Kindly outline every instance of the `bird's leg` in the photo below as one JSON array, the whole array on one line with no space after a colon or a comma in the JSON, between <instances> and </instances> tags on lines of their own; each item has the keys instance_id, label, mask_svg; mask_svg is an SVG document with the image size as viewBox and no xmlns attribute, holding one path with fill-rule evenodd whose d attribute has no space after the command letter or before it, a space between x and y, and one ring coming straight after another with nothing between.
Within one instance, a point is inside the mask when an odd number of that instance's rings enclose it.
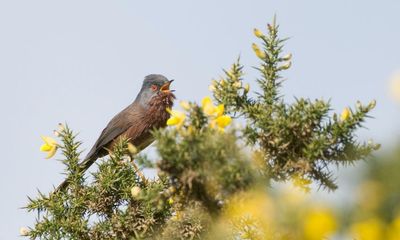
<instances>
[{"instance_id":1,"label":"bird's leg","mask_svg":"<svg viewBox=\"0 0 400 240\"><path fill-rule=\"evenodd\" d=\"M136 164L134 161L134 158L131 156L130 155L131 162L137 174L138 174L142 181L145 186L148 184L148 181L140 169Z\"/></svg>"}]
</instances>

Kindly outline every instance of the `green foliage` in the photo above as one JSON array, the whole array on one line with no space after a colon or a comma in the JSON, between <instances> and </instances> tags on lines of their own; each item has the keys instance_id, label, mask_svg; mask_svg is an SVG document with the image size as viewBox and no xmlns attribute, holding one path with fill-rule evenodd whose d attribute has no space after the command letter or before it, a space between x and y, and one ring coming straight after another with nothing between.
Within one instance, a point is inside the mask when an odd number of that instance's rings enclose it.
<instances>
[{"instance_id":1,"label":"green foliage","mask_svg":"<svg viewBox=\"0 0 400 240\"><path fill-rule=\"evenodd\" d=\"M305 179L312 180L329 189L336 189L337 187L333 180L330 164L341 165L351 164L355 161L366 157L379 146L372 143L358 143L354 132L362 126L363 121L368 117L368 113L376 106L374 101L365 106L358 102L355 109L351 111L346 119L339 119L335 113L332 117L329 113L331 109L329 102L319 99L314 101L298 97L293 104L285 103L283 97L279 94L282 83L281 72L291 67L291 54L282 57L283 45L286 39L278 39L278 26L274 23L268 26L268 35L261 35L257 34L263 45L263 50L259 49L257 45L253 44L253 49L262 62L257 68L261 76L257 81L261 91L256 92L256 98L249 97L248 87L243 86L243 67L239 61L233 64L230 70L225 71L225 75L219 82L214 81L213 86L215 99L220 103L224 104L231 113L238 116L243 116L248 122L243 133L249 145L256 147L264 154L264 159L267 166L266 174L276 181L284 181L296 176L300 176Z\"/></svg>"},{"instance_id":2,"label":"green foliage","mask_svg":"<svg viewBox=\"0 0 400 240\"><path fill-rule=\"evenodd\" d=\"M164 131L158 131L154 134L157 140L157 149L161 158L157 165L161 172L167 174L172 182L172 186L176 189L174 196L179 196L179 200L184 200L183 205L188 201L193 200L201 201L211 214L219 210L221 203L229 195L245 188L252 183L254 176L252 166L241 151L237 141L235 132L221 133L217 130L209 127L206 117L199 106L193 104L189 116L189 124L182 127Z\"/></svg>"},{"instance_id":3,"label":"green foliage","mask_svg":"<svg viewBox=\"0 0 400 240\"><path fill-rule=\"evenodd\" d=\"M71 183L66 191L60 191L47 195L40 193L37 199L30 198L27 207L28 211L38 211L37 222L29 233L30 238L53 239L129 239L133 236L138 237L151 235L170 213L168 205L159 193L165 189L166 183L161 179L149 182L143 182L137 172L135 166L132 162L127 150L127 140L120 140L109 158L98 165L98 171L92 174L93 180L89 182L78 169L79 154L78 149L81 143L76 141L75 136L67 126L60 134L62 142L61 147L65 160L61 161L66 165L66 171ZM134 185L144 189L139 196L133 198L130 191Z\"/></svg>"},{"instance_id":4,"label":"green foliage","mask_svg":"<svg viewBox=\"0 0 400 240\"><path fill-rule=\"evenodd\" d=\"M394 147L374 156L364 167L361 172L361 180L353 193L354 198L350 204L347 204L336 211L341 213L341 221L342 229L346 229L352 235L352 239L376 239L395 240L399 239L400 233L400 191L399 187L400 175L398 174L400 170L400 145L397 143Z\"/></svg>"},{"instance_id":5,"label":"green foliage","mask_svg":"<svg viewBox=\"0 0 400 240\"><path fill-rule=\"evenodd\" d=\"M87 177L79 169L80 154L79 149L81 144L69 128L65 127L60 133L62 153L64 157L65 172L70 183L66 190L48 194L39 193L37 199L29 198L28 211L38 212L37 222L27 234L31 239L194 239L210 237L210 230L235 196L253 189L267 186L270 180L283 181L293 178L302 183L316 182L330 189L336 189L329 168L330 164L343 165L368 156L378 145L358 143L354 134L375 104L365 106L358 104L356 108L339 119L336 115L331 116L329 102L299 98L293 104L287 104L279 93L282 82L281 72L289 68L291 55L281 56L284 40L278 38L278 27L274 24L268 26L268 35L256 34L263 42L263 49L253 45L256 55L262 60L259 67L260 77L257 81L260 88L255 97L250 96L249 85L243 85L243 67L238 60L219 82L213 82L214 96L219 106L192 103L185 105L186 113L175 116L176 126L153 131L156 142L156 148L160 160L154 162L145 155L135 155L129 148L129 139L119 139L107 158L98 161L98 168ZM222 114L226 113L246 119L247 123L244 129L225 128L230 122L230 117ZM158 175L156 179L147 179L141 172L142 167L157 167ZM253 204L262 203L264 198L256 194L258 200ZM243 146L245 142L249 147Z\"/></svg>"},{"instance_id":6,"label":"green foliage","mask_svg":"<svg viewBox=\"0 0 400 240\"><path fill-rule=\"evenodd\" d=\"M367 166L366 172L363 177L365 179L360 185L360 191L358 194L358 206L353 208L353 213L355 218L362 219L368 217L374 216L378 217L388 224L400 216L400 191L399 187L400 177L399 173L400 169L400 146L398 143L395 148L390 151L375 157L371 160Z\"/></svg>"}]
</instances>

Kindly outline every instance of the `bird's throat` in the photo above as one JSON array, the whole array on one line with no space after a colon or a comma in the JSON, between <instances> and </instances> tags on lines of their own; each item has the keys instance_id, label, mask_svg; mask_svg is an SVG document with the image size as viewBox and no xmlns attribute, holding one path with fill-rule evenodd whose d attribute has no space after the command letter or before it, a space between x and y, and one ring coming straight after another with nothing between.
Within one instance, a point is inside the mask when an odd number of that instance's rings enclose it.
<instances>
[{"instance_id":1,"label":"bird's throat","mask_svg":"<svg viewBox=\"0 0 400 240\"><path fill-rule=\"evenodd\" d=\"M148 120L150 124L151 122L152 127L155 128L165 127L166 125L167 120L169 119L170 115L167 111L168 108L171 109L173 105L175 97L175 95L171 92L166 93L162 92L156 96L153 97L149 103L149 107L146 115L150 118Z\"/></svg>"}]
</instances>

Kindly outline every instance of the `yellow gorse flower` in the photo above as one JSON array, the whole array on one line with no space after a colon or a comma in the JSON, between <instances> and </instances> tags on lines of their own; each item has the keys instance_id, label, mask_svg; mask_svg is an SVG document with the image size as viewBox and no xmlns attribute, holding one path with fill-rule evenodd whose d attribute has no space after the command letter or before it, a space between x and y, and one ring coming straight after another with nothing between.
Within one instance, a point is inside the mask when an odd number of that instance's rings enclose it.
<instances>
[{"instance_id":1,"label":"yellow gorse flower","mask_svg":"<svg viewBox=\"0 0 400 240\"><path fill-rule=\"evenodd\" d=\"M226 115L222 115L222 116L216 118L215 120L217 127L218 125L219 130L224 130L224 128L228 126L228 124L229 126L232 120L230 116Z\"/></svg>"},{"instance_id":2,"label":"yellow gorse flower","mask_svg":"<svg viewBox=\"0 0 400 240\"><path fill-rule=\"evenodd\" d=\"M258 57L261 59L265 59L266 56L265 52L260 49L257 44L253 43L252 46L253 50L257 56Z\"/></svg>"},{"instance_id":3,"label":"yellow gorse flower","mask_svg":"<svg viewBox=\"0 0 400 240\"><path fill-rule=\"evenodd\" d=\"M354 223L350 228L350 232L352 237L355 239L369 240L386 239L383 235L384 235L384 224L379 218L373 217L372 218L358 222Z\"/></svg>"},{"instance_id":4,"label":"yellow gorse flower","mask_svg":"<svg viewBox=\"0 0 400 240\"><path fill-rule=\"evenodd\" d=\"M40 137L43 139L44 143L40 148L40 151L48 153L46 159L48 159L54 156L58 148L57 142L53 138L45 136Z\"/></svg>"},{"instance_id":5,"label":"yellow gorse flower","mask_svg":"<svg viewBox=\"0 0 400 240\"><path fill-rule=\"evenodd\" d=\"M208 116L213 117L213 116L216 117L222 116L222 115L224 111L224 106L223 104L217 105L219 106L214 106L213 102L212 104L212 99L208 96L207 96L203 98L201 104L202 102L202 108L204 113Z\"/></svg>"},{"instance_id":6,"label":"yellow gorse flower","mask_svg":"<svg viewBox=\"0 0 400 240\"><path fill-rule=\"evenodd\" d=\"M224 131L224 128L228 126L231 122L232 121L231 117L227 115L223 115L224 111L224 105L222 104L216 106L212 103L212 99L208 96L207 96L203 98L201 102L203 111L206 115L212 119L210 125L211 127L216 128L221 131Z\"/></svg>"},{"instance_id":7,"label":"yellow gorse flower","mask_svg":"<svg viewBox=\"0 0 400 240\"><path fill-rule=\"evenodd\" d=\"M305 239L310 240L319 240L327 238L330 234L334 233L337 228L337 222L335 217L333 213L330 209L323 207L318 207L320 208L311 209L307 214L304 219L303 227L304 235Z\"/></svg>"},{"instance_id":8,"label":"yellow gorse flower","mask_svg":"<svg viewBox=\"0 0 400 240\"><path fill-rule=\"evenodd\" d=\"M240 234L242 238L251 239L268 239L267 236L269 236L271 230L275 230L274 221L276 215L273 202L264 191L254 190L252 191L239 193L230 198L222 213L222 221L234 227L234 231ZM258 232L258 238L246 238L248 234L255 234L254 229ZM250 225L256 228L252 229L248 227ZM243 222L244 218L246 222Z\"/></svg>"},{"instance_id":9,"label":"yellow gorse flower","mask_svg":"<svg viewBox=\"0 0 400 240\"><path fill-rule=\"evenodd\" d=\"M203 98L201 102L202 108L204 113L208 116L213 116L215 113L215 107L212 102L212 99L208 96L207 96Z\"/></svg>"},{"instance_id":10,"label":"yellow gorse flower","mask_svg":"<svg viewBox=\"0 0 400 240\"><path fill-rule=\"evenodd\" d=\"M222 104L218 105L216 108L215 106L214 112L215 110L215 115L218 117L222 116L224 112L224 106L225 105Z\"/></svg>"},{"instance_id":11,"label":"yellow gorse flower","mask_svg":"<svg viewBox=\"0 0 400 240\"><path fill-rule=\"evenodd\" d=\"M170 126L174 126L181 127L183 124L185 120L186 116L183 112L178 111L169 109L167 109L167 112L170 113L171 116L170 117L167 121L167 125Z\"/></svg>"},{"instance_id":12,"label":"yellow gorse flower","mask_svg":"<svg viewBox=\"0 0 400 240\"><path fill-rule=\"evenodd\" d=\"M349 108L347 107L342 111L341 116L341 120L344 121L345 121L350 117L351 113Z\"/></svg>"},{"instance_id":13,"label":"yellow gorse flower","mask_svg":"<svg viewBox=\"0 0 400 240\"><path fill-rule=\"evenodd\" d=\"M388 232L387 240L396 240L400 234L400 216L397 216L392 222L389 227Z\"/></svg>"}]
</instances>

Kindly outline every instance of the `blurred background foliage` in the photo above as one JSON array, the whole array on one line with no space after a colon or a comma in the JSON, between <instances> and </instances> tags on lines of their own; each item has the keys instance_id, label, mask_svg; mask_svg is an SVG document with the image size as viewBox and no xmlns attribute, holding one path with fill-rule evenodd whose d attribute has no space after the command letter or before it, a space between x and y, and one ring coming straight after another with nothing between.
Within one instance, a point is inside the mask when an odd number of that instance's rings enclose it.
<instances>
[{"instance_id":1,"label":"blurred background foliage","mask_svg":"<svg viewBox=\"0 0 400 240\"><path fill-rule=\"evenodd\" d=\"M333 113L328 100L297 98L293 104L286 103L280 92L283 82L282 73L291 67L291 54L282 52L285 40L278 37L278 27L274 21L267 25L265 33L255 28L254 34L263 45L252 44L254 53L260 59L258 86L251 89L244 81L243 67L239 59L217 80L213 80L210 88L215 98L205 97L200 104L193 102L180 102L182 111L168 109L171 115L167 123L170 127L155 131L157 158L152 159L137 152L127 139L120 139L109 156L98 163L97 169L87 175L80 172L78 165L81 159L79 148L81 144L68 126L63 126L55 133L61 140L60 144L46 137L44 150L54 155L58 148L62 151L65 172L71 183L66 191L46 194L40 192L36 198L29 198L27 210L37 213L36 224L29 228L21 228L21 235L36 239L280 239L302 239L306 240L329 239L399 239L400 234L399 189L400 147L391 153L379 154L371 159L371 154L380 147L372 141L359 142L356 133L375 106L375 101L365 104L357 102L353 108L348 107L339 113ZM341 208L335 207L325 202L315 202L308 193L314 185L322 189L333 190L337 189L333 168L350 165L361 159L368 160L368 164L355 196L357 200ZM157 176L153 179L142 174L144 167L157 169ZM275 182L287 183L280 187L272 187ZM243 121L244 127L236 126Z\"/></svg>"}]
</instances>

